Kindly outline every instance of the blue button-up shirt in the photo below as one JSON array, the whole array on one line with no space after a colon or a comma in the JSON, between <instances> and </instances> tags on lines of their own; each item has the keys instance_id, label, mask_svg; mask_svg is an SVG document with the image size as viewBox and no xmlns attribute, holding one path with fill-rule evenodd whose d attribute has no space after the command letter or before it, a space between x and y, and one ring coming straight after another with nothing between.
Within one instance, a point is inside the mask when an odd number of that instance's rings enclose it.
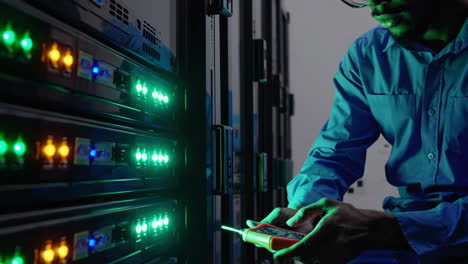
<instances>
[{"instance_id":1,"label":"blue button-up shirt","mask_svg":"<svg viewBox=\"0 0 468 264\"><path fill-rule=\"evenodd\" d=\"M384 209L395 214L408 241L419 256L427 256L437 252L445 255L468 254L468 18L457 37L438 54L416 43L406 50L396 43L388 30L380 26L368 32L356 40L345 55L333 80L336 92L330 118L321 131L300 172L288 185L288 198L291 205L306 205L325 197L341 200L350 185L363 176L367 148L376 141L381 133L392 146L392 151L385 168L389 183L399 188L401 198L387 197L384 202Z\"/></svg>"}]
</instances>

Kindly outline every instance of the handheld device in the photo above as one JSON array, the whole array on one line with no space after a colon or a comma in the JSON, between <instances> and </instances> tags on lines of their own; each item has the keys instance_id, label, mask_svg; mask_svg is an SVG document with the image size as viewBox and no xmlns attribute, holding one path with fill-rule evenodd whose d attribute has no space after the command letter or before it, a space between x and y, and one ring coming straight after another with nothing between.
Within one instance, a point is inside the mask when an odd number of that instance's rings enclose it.
<instances>
[{"instance_id":1,"label":"handheld device","mask_svg":"<svg viewBox=\"0 0 468 264\"><path fill-rule=\"evenodd\" d=\"M247 242L253 243L268 249L275 251L290 247L305 237L305 234L284 229L271 225L263 223L253 228L245 229L237 229L223 225L222 229L230 231L235 232L241 235L243 240Z\"/></svg>"}]
</instances>

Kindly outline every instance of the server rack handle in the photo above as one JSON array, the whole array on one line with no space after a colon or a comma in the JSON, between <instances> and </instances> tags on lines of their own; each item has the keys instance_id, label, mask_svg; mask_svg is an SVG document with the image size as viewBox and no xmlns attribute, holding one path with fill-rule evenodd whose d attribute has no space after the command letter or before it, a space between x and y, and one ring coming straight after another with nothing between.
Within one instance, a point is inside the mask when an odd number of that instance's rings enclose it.
<instances>
[{"instance_id":1,"label":"server rack handle","mask_svg":"<svg viewBox=\"0 0 468 264\"><path fill-rule=\"evenodd\" d=\"M268 174L268 154L266 153L259 153L257 154L258 166L258 191L261 192L266 192L269 190L268 185L269 187Z\"/></svg>"},{"instance_id":2,"label":"server rack handle","mask_svg":"<svg viewBox=\"0 0 468 264\"><path fill-rule=\"evenodd\" d=\"M214 163L214 175L213 179L214 181L213 185L215 194L225 194L232 193L233 185L233 129L230 127L221 125L217 125L213 127L214 129Z\"/></svg>"}]
</instances>

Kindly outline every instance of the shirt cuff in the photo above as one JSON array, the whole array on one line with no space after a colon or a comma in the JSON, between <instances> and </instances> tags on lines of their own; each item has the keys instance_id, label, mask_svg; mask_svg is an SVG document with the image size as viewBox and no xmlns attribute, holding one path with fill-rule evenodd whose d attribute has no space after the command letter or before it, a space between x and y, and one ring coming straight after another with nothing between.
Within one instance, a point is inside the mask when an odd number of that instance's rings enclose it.
<instances>
[{"instance_id":1,"label":"shirt cuff","mask_svg":"<svg viewBox=\"0 0 468 264\"><path fill-rule=\"evenodd\" d=\"M413 212L397 212L393 213L396 217L399 224L402 232L408 243L415 252L420 256L428 253L432 251L433 249L432 245L428 242L426 245L424 241L428 241L427 237L425 239L421 237L421 229L422 227L418 225L419 220L424 219L431 219L431 221L440 221L436 219L435 220L433 215L425 215L431 213L427 211L415 211Z\"/></svg>"}]
</instances>

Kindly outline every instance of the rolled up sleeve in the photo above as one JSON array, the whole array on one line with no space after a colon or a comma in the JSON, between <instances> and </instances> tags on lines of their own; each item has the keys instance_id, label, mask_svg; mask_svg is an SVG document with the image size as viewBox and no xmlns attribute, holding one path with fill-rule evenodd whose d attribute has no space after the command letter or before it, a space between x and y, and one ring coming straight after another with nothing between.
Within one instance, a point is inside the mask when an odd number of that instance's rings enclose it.
<instances>
[{"instance_id":1,"label":"rolled up sleeve","mask_svg":"<svg viewBox=\"0 0 468 264\"><path fill-rule=\"evenodd\" d=\"M437 206L429 210L405 212L398 212L392 213L396 216L402 230L408 242L417 254L421 256L434 254L437 255L442 251L444 256L466 256L468 247L468 197L464 197L452 202L442 202Z\"/></svg>"},{"instance_id":2,"label":"rolled up sleeve","mask_svg":"<svg viewBox=\"0 0 468 264\"><path fill-rule=\"evenodd\" d=\"M308 205L324 197L342 200L345 193L351 184L363 176L367 148L375 142L380 134L378 126L372 115L364 92L361 83L359 68L360 49L362 49L359 38L351 46L343 59L333 80L335 88L335 96L330 116L310 150L307 158L300 172L287 186L289 205Z\"/></svg>"}]
</instances>

